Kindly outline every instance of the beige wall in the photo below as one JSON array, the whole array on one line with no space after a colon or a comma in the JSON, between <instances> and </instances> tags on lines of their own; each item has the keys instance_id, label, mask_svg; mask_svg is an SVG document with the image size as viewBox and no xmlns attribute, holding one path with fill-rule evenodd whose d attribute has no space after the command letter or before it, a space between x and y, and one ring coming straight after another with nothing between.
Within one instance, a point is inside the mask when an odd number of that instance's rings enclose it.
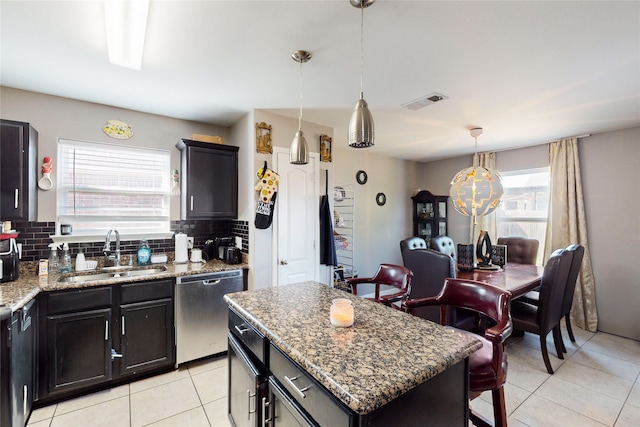
<instances>
[{"instance_id":1,"label":"beige wall","mask_svg":"<svg viewBox=\"0 0 640 427\"><path fill-rule=\"evenodd\" d=\"M594 135L580 141L579 150L588 232L589 243L596 286L596 294L599 317L599 330L640 340L640 261L640 179L638 173L640 169L640 127L636 128Z\"/></svg>"}]
</instances>

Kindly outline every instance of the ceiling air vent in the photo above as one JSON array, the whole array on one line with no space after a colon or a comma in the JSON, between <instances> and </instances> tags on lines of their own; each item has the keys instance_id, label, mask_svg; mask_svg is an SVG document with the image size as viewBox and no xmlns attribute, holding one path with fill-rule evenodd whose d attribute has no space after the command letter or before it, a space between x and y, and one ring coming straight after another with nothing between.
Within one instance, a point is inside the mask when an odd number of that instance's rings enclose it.
<instances>
[{"instance_id":1,"label":"ceiling air vent","mask_svg":"<svg viewBox=\"0 0 640 427\"><path fill-rule=\"evenodd\" d=\"M434 92L414 100L401 105L403 107L412 110L418 110L429 105L448 99L448 97L440 93Z\"/></svg>"}]
</instances>

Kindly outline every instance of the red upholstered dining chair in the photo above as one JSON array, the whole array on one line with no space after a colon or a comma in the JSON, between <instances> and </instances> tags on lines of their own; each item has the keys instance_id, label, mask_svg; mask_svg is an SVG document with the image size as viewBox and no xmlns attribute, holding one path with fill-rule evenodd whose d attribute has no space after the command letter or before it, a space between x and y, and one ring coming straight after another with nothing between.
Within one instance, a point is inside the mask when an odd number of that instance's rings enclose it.
<instances>
[{"instance_id":1,"label":"red upholstered dining chair","mask_svg":"<svg viewBox=\"0 0 640 427\"><path fill-rule=\"evenodd\" d=\"M504 342L512 333L512 324L509 312L511 295L509 291L484 283L471 280L457 279L447 279L440 293L436 296L420 299L407 299L402 305L405 311L411 313L417 308L425 306L440 306L440 318L443 325L447 324L447 307L456 307L477 312L484 321L480 323L473 336L482 342L483 347L469 356L469 380L470 400L478 397L482 392L490 390L492 394L495 427L507 426L507 418L504 393L504 386L507 374L507 357L504 351ZM490 422L470 408L469 418L476 426L492 426ZM464 333L472 333L460 330Z\"/></svg>"},{"instance_id":2,"label":"red upholstered dining chair","mask_svg":"<svg viewBox=\"0 0 640 427\"><path fill-rule=\"evenodd\" d=\"M511 314L514 328L520 331L529 332L539 335L542 354L546 368L549 374L554 373L549 359L546 342L546 337L549 332L553 332L554 342L558 358L563 359L563 351L561 345L560 329L559 325L563 315L563 302L565 291L573 256L571 252L564 249L558 249L552 253L544 268L543 275L541 280L538 304L534 305L523 301L515 300L511 302Z\"/></svg>"},{"instance_id":3,"label":"red upholstered dining chair","mask_svg":"<svg viewBox=\"0 0 640 427\"><path fill-rule=\"evenodd\" d=\"M374 284L375 290L373 301L392 307L399 309L401 307L397 303L402 301L407 298L411 291L413 272L407 268L397 265L384 263L380 265L378 270L374 276L369 278L350 278L345 281L351 286L353 295L358 295L358 286L365 284ZM382 285L390 286L398 290L394 292L381 294Z\"/></svg>"},{"instance_id":4,"label":"red upholstered dining chair","mask_svg":"<svg viewBox=\"0 0 640 427\"><path fill-rule=\"evenodd\" d=\"M507 245L507 262L526 264L536 264L537 255L539 247L539 241L535 239L522 236L510 236L506 237L499 237L497 241L498 245Z\"/></svg>"}]
</instances>

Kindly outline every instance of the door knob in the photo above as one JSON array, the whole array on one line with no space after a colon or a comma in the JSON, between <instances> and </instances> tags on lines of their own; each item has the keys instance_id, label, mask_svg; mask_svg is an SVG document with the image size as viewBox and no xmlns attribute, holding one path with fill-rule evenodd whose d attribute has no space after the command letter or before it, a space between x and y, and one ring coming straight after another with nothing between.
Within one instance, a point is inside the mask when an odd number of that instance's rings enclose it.
<instances>
[{"instance_id":1,"label":"door knob","mask_svg":"<svg viewBox=\"0 0 640 427\"><path fill-rule=\"evenodd\" d=\"M280 262L281 265L288 265L288 261L286 259L282 259Z\"/></svg>"}]
</instances>

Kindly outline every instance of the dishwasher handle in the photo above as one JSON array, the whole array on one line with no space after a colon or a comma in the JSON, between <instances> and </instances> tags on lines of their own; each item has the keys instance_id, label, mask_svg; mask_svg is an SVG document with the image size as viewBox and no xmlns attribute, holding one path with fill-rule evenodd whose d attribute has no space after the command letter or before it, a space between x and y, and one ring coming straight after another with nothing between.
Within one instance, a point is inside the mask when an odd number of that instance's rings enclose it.
<instances>
[{"instance_id":1,"label":"dishwasher handle","mask_svg":"<svg viewBox=\"0 0 640 427\"><path fill-rule=\"evenodd\" d=\"M215 285L220 283L221 281L221 279L205 279L207 280L202 280L202 284L205 285Z\"/></svg>"}]
</instances>

